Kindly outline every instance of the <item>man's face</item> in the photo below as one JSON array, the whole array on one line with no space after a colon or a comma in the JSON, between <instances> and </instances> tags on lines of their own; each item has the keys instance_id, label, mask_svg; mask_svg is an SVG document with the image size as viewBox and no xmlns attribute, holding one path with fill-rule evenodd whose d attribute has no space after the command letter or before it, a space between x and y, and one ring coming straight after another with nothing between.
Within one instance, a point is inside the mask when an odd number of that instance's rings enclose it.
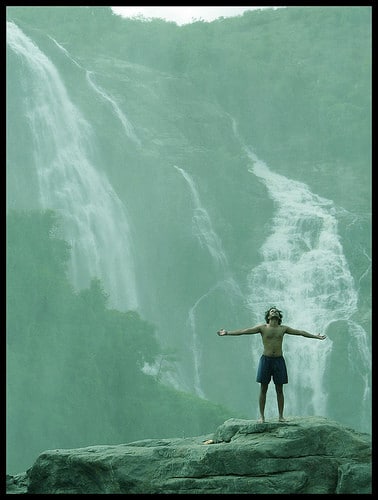
<instances>
[{"instance_id":1,"label":"man's face","mask_svg":"<svg viewBox=\"0 0 378 500\"><path fill-rule=\"evenodd\" d=\"M275 308L273 308L269 310L269 316L267 317L272 318L279 318L279 313L277 309Z\"/></svg>"}]
</instances>

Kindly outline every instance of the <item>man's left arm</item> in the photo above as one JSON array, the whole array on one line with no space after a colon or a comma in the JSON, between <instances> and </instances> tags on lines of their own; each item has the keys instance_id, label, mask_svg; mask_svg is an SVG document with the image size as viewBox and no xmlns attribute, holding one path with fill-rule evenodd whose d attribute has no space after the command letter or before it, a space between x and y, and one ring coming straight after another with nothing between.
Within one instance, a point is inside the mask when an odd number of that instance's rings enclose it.
<instances>
[{"instance_id":1,"label":"man's left arm","mask_svg":"<svg viewBox=\"0 0 378 500\"><path fill-rule=\"evenodd\" d=\"M286 333L294 335L299 335L304 337L317 339L319 340L323 340L327 337L325 335L321 335L320 333L315 335L305 331L292 328L287 326L285 329L284 333Z\"/></svg>"}]
</instances>

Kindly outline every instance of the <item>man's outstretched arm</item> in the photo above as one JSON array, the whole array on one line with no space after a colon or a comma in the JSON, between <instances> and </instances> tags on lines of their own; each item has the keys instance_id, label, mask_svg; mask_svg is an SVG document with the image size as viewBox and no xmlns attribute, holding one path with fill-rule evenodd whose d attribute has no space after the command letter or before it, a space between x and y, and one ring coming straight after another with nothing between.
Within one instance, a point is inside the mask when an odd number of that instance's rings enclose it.
<instances>
[{"instance_id":1,"label":"man's outstretched arm","mask_svg":"<svg viewBox=\"0 0 378 500\"><path fill-rule=\"evenodd\" d=\"M259 325L245 329L229 331L224 329L217 331L218 336L231 335L235 335L252 334L261 333L261 326L263 325Z\"/></svg>"},{"instance_id":2,"label":"man's outstretched arm","mask_svg":"<svg viewBox=\"0 0 378 500\"><path fill-rule=\"evenodd\" d=\"M294 335L300 335L304 337L317 339L322 340L323 340L327 337L325 335L321 335L320 333L315 335L310 333L303 330L300 330L294 329L290 327L286 327L285 333L286 333Z\"/></svg>"}]
</instances>

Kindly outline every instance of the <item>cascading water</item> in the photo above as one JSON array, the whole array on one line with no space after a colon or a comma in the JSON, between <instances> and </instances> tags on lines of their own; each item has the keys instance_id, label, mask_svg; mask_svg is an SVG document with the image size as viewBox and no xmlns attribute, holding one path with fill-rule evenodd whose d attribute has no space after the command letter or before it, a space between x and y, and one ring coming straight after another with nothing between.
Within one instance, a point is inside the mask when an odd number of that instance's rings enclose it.
<instances>
[{"instance_id":1,"label":"cascading water","mask_svg":"<svg viewBox=\"0 0 378 500\"><path fill-rule=\"evenodd\" d=\"M110 103L121 123L127 135L133 142L139 146L142 144L139 139L136 135L133 126L121 110L113 98L108 94L93 81L93 72L86 71L87 80L92 88L106 101Z\"/></svg>"},{"instance_id":2,"label":"cascading water","mask_svg":"<svg viewBox=\"0 0 378 500\"><path fill-rule=\"evenodd\" d=\"M358 324L348 319L347 321L348 331L351 335L351 340L348 346L348 360L350 364L356 365L363 383L362 403L362 407L369 406L371 394L369 374L371 373L372 365L370 352L367 341L365 330ZM356 363L356 353L358 353L360 359L358 363Z\"/></svg>"},{"instance_id":3,"label":"cascading water","mask_svg":"<svg viewBox=\"0 0 378 500\"><path fill-rule=\"evenodd\" d=\"M68 51L52 37L48 36L54 43L65 55L68 59L85 72L87 81L94 91L105 101L110 103L116 115L120 121L127 136L130 139L139 146L141 145L141 141L136 134L133 126L125 115L120 108L113 97L108 94L107 92L94 82L93 77L93 72L86 69L81 65L74 59L72 57Z\"/></svg>"},{"instance_id":4,"label":"cascading water","mask_svg":"<svg viewBox=\"0 0 378 500\"><path fill-rule=\"evenodd\" d=\"M269 235L261 249L262 263L250 271L248 281L250 291L248 303L255 315L256 323L260 321L264 311L271 305L276 305L284 311L284 324L313 333L324 333L331 323L340 320L348 320L348 333L355 348L354 355L362 358L357 365L367 367L362 375L365 387L363 400L355 403L363 405L369 393L368 377L370 362L366 333L363 328L349 320L357 308L357 293L343 251L337 231L336 209L333 203L312 193L305 184L288 179L271 171L249 148L245 149L253 165L249 170L265 185L276 209ZM327 358L331 352L333 343L329 338L322 342L287 335L284 342L284 351L288 364L290 388L286 396L286 405L292 414L327 414L327 381L324 377ZM254 351L256 364L260 354Z\"/></svg>"},{"instance_id":5,"label":"cascading water","mask_svg":"<svg viewBox=\"0 0 378 500\"><path fill-rule=\"evenodd\" d=\"M241 290L231 274L227 257L223 248L221 240L214 230L209 214L201 202L197 187L191 176L183 169L175 165L174 166L184 178L189 187L193 205L192 212L193 234L198 240L201 246L210 254L216 270L221 279L201 296L190 309L188 313L188 323L192 336L192 344L191 349L193 354L194 376L194 387L196 392L199 396L204 397L204 392L201 383L201 354L202 350L198 335L196 321L196 311L206 300L213 292L217 291L226 296L231 304L236 301L244 300Z\"/></svg>"},{"instance_id":6,"label":"cascading water","mask_svg":"<svg viewBox=\"0 0 378 500\"><path fill-rule=\"evenodd\" d=\"M28 71L28 77L33 83L28 90L27 105L27 116L34 141L34 166L38 175L41 208L50 208L59 212L63 220L65 231L65 237L72 247L71 273L74 284L79 288L87 286L91 277L100 277L107 292L111 291L109 299L111 304L121 310L138 309L137 290L134 269L131 230L127 209L118 197L104 174L95 166L90 157L92 133L90 125L70 100L65 87L56 68L48 58L13 22L7 22L7 42L12 51L22 59Z\"/></svg>"},{"instance_id":7,"label":"cascading water","mask_svg":"<svg viewBox=\"0 0 378 500\"><path fill-rule=\"evenodd\" d=\"M193 232L195 237L199 240L202 247L207 248L215 263L224 271L228 265L227 258L222 247L221 241L213 229L211 221L208 213L201 203L197 189L191 176L184 170L178 166L174 166L182 175L189 186L193 203L193 214L192 218L193 224Z\"/></svg>"}]
</instances>

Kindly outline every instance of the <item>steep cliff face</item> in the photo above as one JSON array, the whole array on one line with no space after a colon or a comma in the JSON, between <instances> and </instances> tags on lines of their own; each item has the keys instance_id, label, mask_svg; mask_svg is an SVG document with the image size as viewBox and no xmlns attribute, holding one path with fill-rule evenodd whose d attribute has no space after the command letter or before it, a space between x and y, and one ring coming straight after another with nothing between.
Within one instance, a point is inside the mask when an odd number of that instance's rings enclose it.
<instances>
[{"instance_id":1,"label":"steep cliff face","mask_svg":"<svg viewBox=\"0 0 378 500\"><path fill-rule=\"evenodd\" d=\"M179 439L151 439L114 446L105 445L66 450L62 449L46 451L40 455L26 474L7 478L8 493L23 492L33 494L97 494L101 493L178 494L240 493L265 494L356 494L371 493L371 439L368 434L358 433L335 422L321 417L293 418L281 423L268 422L263 424L250 420L229 419L220 426L213 435Z\"/></svg>"}]
</instances>

